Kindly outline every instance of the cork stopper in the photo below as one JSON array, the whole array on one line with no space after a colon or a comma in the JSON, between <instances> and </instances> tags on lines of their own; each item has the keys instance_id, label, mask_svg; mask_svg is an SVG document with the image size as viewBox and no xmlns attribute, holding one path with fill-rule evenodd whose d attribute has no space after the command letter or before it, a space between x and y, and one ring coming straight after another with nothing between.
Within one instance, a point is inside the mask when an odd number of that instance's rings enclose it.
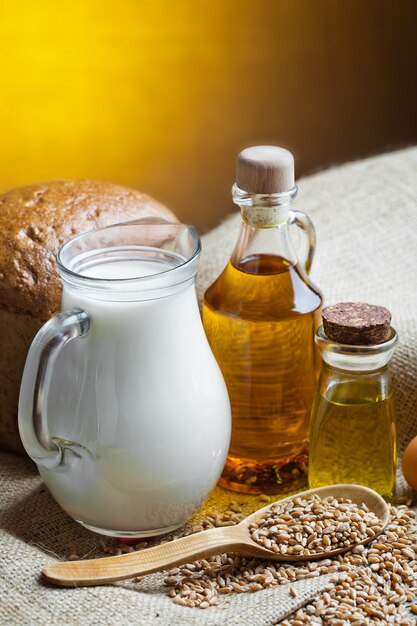
<instances>
[{"instance_id":1,"label":"cork stopper","mask_svg":"<svg viewBox=\"0 0 417 626\"><path fill-rule=\"evenodd\" d=\"M390 331L391 314L389 310L385 307L356 302L357 303L347 302L337 304L324 308L322 312L323 325L324 331L328 339L339 343L353 345L372 345L379 344L388 339Z\"/></svg>"},{"instance_id":2,"label":"cork stopper","mask_svg":"<svg viewBox=\"0 0 417 626\"><path fill-rule=\"evenodd\" d=\"M272 194L288 192L294 187L294 159L292 153L283 148L271 146L256 146L247 148L240 152L237 158L236 171L236 183L239 188L252 194Z\"/></svg>"}]
</instances>

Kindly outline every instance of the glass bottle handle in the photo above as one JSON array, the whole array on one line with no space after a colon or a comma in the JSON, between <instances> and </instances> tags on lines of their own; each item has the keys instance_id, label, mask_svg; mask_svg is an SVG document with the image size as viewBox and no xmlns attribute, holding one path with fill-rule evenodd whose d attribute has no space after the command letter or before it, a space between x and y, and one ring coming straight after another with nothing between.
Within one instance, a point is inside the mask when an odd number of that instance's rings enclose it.
<instances>
[{"instance_id":1,"label":"glass bottle handle","mask_svg":"<svg viewBox=\"0 0 417 626\"><path fill-rule=\"evenodd\" d=\"M52 470L62 462L62 450L50 437L47 421L46 404L53 368L57 357L61 350L68 342L77 337L81 337L88 332L90 324L89 316L86 312L80 309L73 310L59 314L52 318L39 330L30 347L24 369L21 385L19 400L19 431L24 446L29 455L37 464Z\"/></svg>"},{"instance_id":2,"label":"glass bottle handle","mask_svg":"<svg viewBox=\"0 0 417 626\"><path fill-rule=\"evenodd\" d=\"M294 224L303 231L306 236L307 248L305 254L305 258L299 260L305 269L307 274L309 274L311 269L316 247L316 237L315 228L310 218L304 213L298 210L290 210L290 225Z\"/></svg>"}]
</instances>

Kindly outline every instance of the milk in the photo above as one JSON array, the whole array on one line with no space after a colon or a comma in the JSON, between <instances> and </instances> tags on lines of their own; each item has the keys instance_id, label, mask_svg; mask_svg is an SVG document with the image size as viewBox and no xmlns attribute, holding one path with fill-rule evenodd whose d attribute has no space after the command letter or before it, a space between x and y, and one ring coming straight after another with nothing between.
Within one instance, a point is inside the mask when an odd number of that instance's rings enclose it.
<instances>
[{"instance_id":1,"label":"milk","mask_svg":"<svg viewBox=\"0 0 417 626\"><path fill-rule=\"evenodd\" d=\"M68 440L63 472L40 469L42 476L59 504L76 520L93 529L106 534L144 536L157 534L180 526L196 511L215 485L224 465L230 438L230 411L226 388L203 331L196 298L194 280L190 279L177 286L166 295L152 291L141 293L141 299L111 294L98 296L88 287L80 289L64 282L62 310L81 308L89 314L90 329L86 336L71 341L60 352L54 367L47 408L49 429L52 437ZM141 255L81 264L77 273L93 279L131 280L138 277L151 277L162 282L180 261L176 255L165 254L161 260Z\"/></svg>"}]
</instances>

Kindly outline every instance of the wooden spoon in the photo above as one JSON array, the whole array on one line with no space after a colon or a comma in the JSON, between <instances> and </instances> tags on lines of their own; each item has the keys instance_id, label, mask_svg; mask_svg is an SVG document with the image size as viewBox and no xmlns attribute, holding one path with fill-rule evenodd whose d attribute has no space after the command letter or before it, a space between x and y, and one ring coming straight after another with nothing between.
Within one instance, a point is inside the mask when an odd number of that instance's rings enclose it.
<instances>
[{"instance_id":1,"label":"wooden spoon","mask_svg":"<svg viewBox=\"0 0 417 626\"><path fill-rule=\"evenodd\" d=\"M307 555L278 554L261 546L252 540L248 526L271 507L275 503L271 503L252 514L235 526L221 527L200 532L147 549L137 552L102 558L78 561L58 562L46 566L42 571L44 577L48 582L62 586L82 586L101 585L173 568L179 565L223 552L234 552L255 557L286 562L312 560L333 557L348 550L353 546L344 547L325 552ZM389 515L388 505L380 495L367 487L356 485L335 485L303 492L278 501L282 503L291 500L296 496L306 497L317 493L322 498L329 496L337 498L349 498L360 507L364 503L382 522L381 532L388 523ZM359 543L366 544L373 538L369 537Z\"/></svg>"}]
</instances>

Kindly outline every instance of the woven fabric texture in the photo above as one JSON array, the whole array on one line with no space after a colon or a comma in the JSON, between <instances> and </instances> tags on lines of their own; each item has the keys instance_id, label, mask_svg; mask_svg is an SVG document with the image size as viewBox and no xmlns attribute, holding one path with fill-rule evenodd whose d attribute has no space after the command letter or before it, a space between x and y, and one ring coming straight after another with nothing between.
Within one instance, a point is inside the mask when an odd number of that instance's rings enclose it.
<instances>
[{"instance_id":1,"label":"woven fabric texture","mask_svg":"<svg viewBox=\"0 0 417 626\"><path fill-rule=\"evenodd\" d=\"M139 584L127 582L104 587L76 589L53 588L43 584L38 577L42 566L54 559L66 558L73 552L84 558L100 555L97 545L98 537L77 525L54 503L30 460L12 455L0 454L0 624L101 625L178 626L272 626L322 591L328 582L327 576L296 582L298 593L294 598L286 587L227 597L222 605L204 611L175 605L166 595L162 575L151 575ZM417 148L400 151L335 168L300 181L297 207L309 214L317 228L318 246L312 277L323 292L327 304L345 300L361 300L386 306L393 312L393 323L401 338L393 363L398 417L400 453L417 429ZM237 237L240 219L237 213L203 238L203 252L198 284L199 298L226 264ZM225 509L234 495L217 488L203 510ZM399 496L404 500L412 497L399 473Z\"/></svg>"}]
</instances>

